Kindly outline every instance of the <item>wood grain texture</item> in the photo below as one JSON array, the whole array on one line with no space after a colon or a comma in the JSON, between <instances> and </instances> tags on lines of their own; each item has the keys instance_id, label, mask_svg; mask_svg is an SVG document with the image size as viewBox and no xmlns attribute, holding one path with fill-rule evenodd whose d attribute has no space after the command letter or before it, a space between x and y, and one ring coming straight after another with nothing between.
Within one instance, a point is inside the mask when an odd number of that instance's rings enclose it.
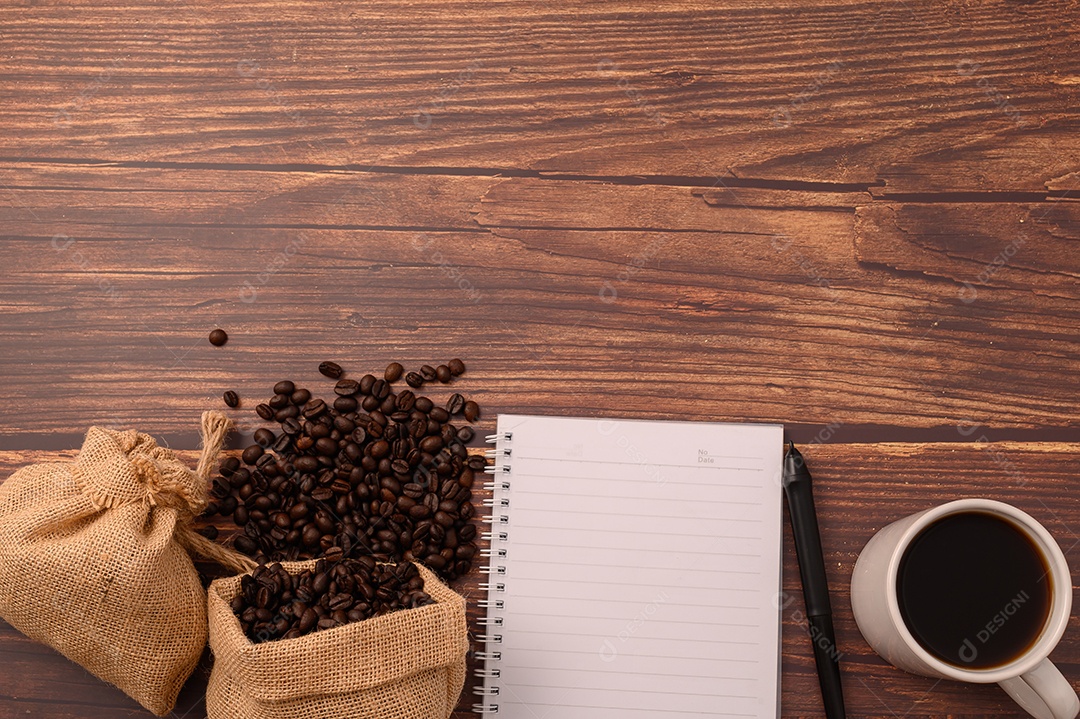
<instances>
[{"instance_id":1,"label":"wood grain texture","mask_svg":"<svg viewBox=\"0 0 1080 719\"><path fill-rule=\"evenodd\" d=\"M944 682L908 675L885 664L863 641L851 615L847 588L858 553L873 534L888 523L941 502L975 495L1012 503L1037 518L1054 535L1074 569L1080 562L1080 501L1076 497L1076 470L1080 444L972 442L958 443L809 444L805 452L815 478L815 487L844 674L849 715L858 717L1017 716L1008 698L996 687ZM0 686L0 717L26 711L44 716L96 717L131 711L123 716L148 716L120 693L88 677L84 671L45 648L34 644L0 623L0 656L27 671L7 672ZM821 716L820 701L805 622L794 551L786 551L782 585L791 602L783 609L783 716ZM1075 617L1052 658L1075 687L1080 687L1080 618ZM204 717L201 700L210 663L207 658L186 688L175 716ZM71 458L75 452L0 451L0 478L26 463ZM470 628L476 633L479 572L475 572L453 586L469 598ZM472 703L470 682L462 699L462 710ZM198 454L185 450L180 456L193 463ZM789 528L785 528L785 547L793 546ZM455 719L471 716L460 710Z\"/></svg>"},{"instance_id":2,"label":"wood grain texture","mask_svg":"<svg viewBox=\"0 0 1080 719\"><path fill-rule=\"evenodd\" d=\"M1040 3L988 2L959 3L787 2L751 6L683 0L619 3L582 0L569 4L430 0L346 6L322 2L182 3L159 0L148 3L8 3L1 11L5 57L1 80L18 91L19 101L0 106L0 125L19 130L3 139L3 156L10 160L77 158L113 162L184 163L483 168L613 176L688 176L870 184L904 174L902 185L936 188L953 176L967 189L1002 190L1075 186L1077 39L1068 20L1077 8L1070 0ZM910 173L912 158L946 151L979 161L980 148L1017 147L1027 172L1012 171L1005 187L993 173Z\"/></svg>"},{"instance_id":3,"label":"wood grain texture","mask_svg":"<svg viewBox=\"0 0 1080 719\"><path fill-rule=\"evenodd\" d=\"M289 377L325 393L317 362L335 359L356 375L397 359L409 366L461 356L470 368L451 388L481 402L480 435L504 412L784 422L798 438L836 442L812 448L852 717L1015 716L999 690L912 678L884 665L861 641L850 615L845 588L858 550L877 528L907 513L965 494L1014 502L1045 522L1076 565L1080 513L1074 501L1080 356L1078 265L1080 174L1080 59L1076 0L877 3L851 0L747 4L691 0L534 2L431 0L337 4L316 0L241 3L15 0L0 6L0 451L0 474L78 446L87 425L135 426L192 448L199 414L230 388L240 393L246 418L275 381ZM145 716L132 702L50 651L0 625L0 716L85 717ZM797 598L784 613L784 717L821 716L789 535L784 588ZM202 717L206 661L184 692L175 718ZM1080 645L1073 625L1055 655L1069 680L1080 684ZM853 444L868 439L931 437L937 444ZM232 335L223 349L205 341L217 325ZM1069 444L1001 442L1016 437L1065 439Z\"/></svg>"}]
</instances>

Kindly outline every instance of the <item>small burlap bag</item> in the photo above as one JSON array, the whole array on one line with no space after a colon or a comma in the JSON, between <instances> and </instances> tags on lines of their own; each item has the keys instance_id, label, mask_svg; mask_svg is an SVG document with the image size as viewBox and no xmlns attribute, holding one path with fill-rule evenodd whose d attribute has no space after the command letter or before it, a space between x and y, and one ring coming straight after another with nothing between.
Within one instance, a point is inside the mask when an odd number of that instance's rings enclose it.
<instances>
[{"instance_id":1,"label":"small burlap bag","mask_svg":"<svg viewBox=\"0 0 1080 719\"><path fill-rule=\"evenodd\" d=\"M440 582L432 572L418 565L427 592L437 603L417 608L402 610L292 639L281 639L255 644L249 641L228 603L241 591L241 576L215 580L208 591L210 646L215 659L207 694L208 719L447 719L455 707L463 687L468 646L464 599ZM284 568L292 574L315 566L315 561L283 563Z\"/></svg>"},{"instance_id":2,"label":"small burlap bag","mask_svg":"<svg viewBox=\"0 0 1080 719\"><path fill-rule=\"evenodd\" d=\"M229 420L219 412L206 412L202 417L203 451L195 473L146 434L91 427L74 463L43 463L20 468L0 486L0 616L28 637L49 645L102 679L115 685L157 715L167 714L173 707L180 688L196 666L206 642L205 593L188 552L195 553L240 572L250 569L254 563L196 534L189 522L206 507L209 474L229 428Z\"/></svg>"}]
</instances>

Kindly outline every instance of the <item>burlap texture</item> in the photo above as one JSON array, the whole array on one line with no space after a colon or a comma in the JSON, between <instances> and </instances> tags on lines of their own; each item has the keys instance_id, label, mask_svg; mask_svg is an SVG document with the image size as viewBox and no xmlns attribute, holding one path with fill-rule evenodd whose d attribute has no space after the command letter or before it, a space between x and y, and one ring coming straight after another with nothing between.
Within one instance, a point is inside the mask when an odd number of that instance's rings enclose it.
<instances>
[{"instance_id":1,"label":"burlap texture","mask_svg":"<svg viewBox=\"0 0 1080 719\"><path fill-rule=\"evenodd\" d=\"M193 670L206 643L206 596L188 552L204 554L240 571L252 563L234 561L236 556L195 533L188 524L207 504L207 474L230 426L221 413L209 412L203 415L204 450L197 475L146 434L91 427L74 463L44 463L20 468L0 486L0 616L27 636L51 646L98 677L112 683L157 715L166 715L174 706L179 690Z\"/></svg>"},{"instance_id":2,"label":"burlap texture","mask_svg":"<svg viewBox=\"0 0 1080 719\"><path fill-rule=\"evenodd\" d=\"M253 644L244 634L239 621L228 604L240 591L241 576L215 580L208 591L210 646L215 658L207 693L208 719L447 719L456 705L464 683L468 645L464 599L442 584L432 572L418 565L427 592L437 603L415 609L403 610L296 638ZM282 563L291 574L315 566L315 561Z\"/></svg>"}]
</instances>

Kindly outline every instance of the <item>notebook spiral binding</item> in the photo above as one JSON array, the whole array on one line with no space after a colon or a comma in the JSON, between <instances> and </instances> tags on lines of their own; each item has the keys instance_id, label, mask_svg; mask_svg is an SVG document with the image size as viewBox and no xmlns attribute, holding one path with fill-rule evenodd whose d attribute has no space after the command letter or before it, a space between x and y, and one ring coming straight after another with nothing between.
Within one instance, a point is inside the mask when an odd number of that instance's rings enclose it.
<instances>
[{"instance_id":1,"label":"notebook spiral binding","mask_svg":"<svg viewBox=\"0 0 1080 719\"><path fill-rule=\"evenodd\" d=\"M479 584L487 598L478 602L479 606L487 610L487 615L478 622L485 629L476 638L485 645L475 656L483 662L483 667L475 671L475 676L483 682L474 689L474 694L482 699L481 703L475 703L472 708L474 713L484 715L499 714L499 704L493 698L499 696L500 689L498 681L502 673L496 664L502 659L498 646L502 641L503 617L497 613L505 609L505 601L498 596L506 591L506 584L500 579L506 575L506 567L498 561L507 556L507 548L501 545L509 540L509 517L506 513L510 506L511 446L512 432L488 435L485 441L496 446L484 452L487 457L495 460L495 464L484 471L492 477L482 486L492 492L492 498L483 501L483 506L491 508L491 514L480 518L481 522L489 525L490 530L479 535L490 542L490 547L481 551L481 556L490 559L488 566L479 569L489 580Z\"/></svg>"}]
</instances>

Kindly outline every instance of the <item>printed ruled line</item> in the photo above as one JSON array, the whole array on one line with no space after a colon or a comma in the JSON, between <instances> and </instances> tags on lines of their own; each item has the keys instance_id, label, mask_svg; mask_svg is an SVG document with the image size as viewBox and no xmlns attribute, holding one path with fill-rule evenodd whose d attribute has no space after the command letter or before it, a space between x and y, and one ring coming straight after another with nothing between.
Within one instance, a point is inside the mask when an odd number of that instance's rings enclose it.
<instances>
[{"instance_id":1,"label":"printed ruled line","mask_svg":"<svg viewBox=\"0 0 1080 719\"><path fill-rule=\"evenodd\" d=\"M643 463L615 461L596 459L547 457L523 455L514 452L510 458L511 462L526 460L547 462L604 464L615 467L636 467L640 466L663 467L687 469L726 470L763 472L764 468L759 467L751 467L729 466L710 464L688 464L647 462ZM715 459L728 459L722 457L718 457Z\"/></svg>"},{"instance_id":2,"label":"printed ruled line","mask_svg":"<svg viewBox=\"0 0 1080 719\"><path fill-rule=\"evenodd\" d=\"M582 671L592 674L616 674L622 676L654 676L678 678L742 681L758 683L760 677L748 677L728 676L711 674L707 675L700 675L685 673L668 673L620 670L605 670L588 668ZM502 659L499 663L499 667L507 673L516 669L531 671L551 671L555 672L564 671L578 673L578 669L565 669L537 666L512 664Z\"/></svg>"},{"instance_id":3,"label":"printed ruled line","mask_svg":"<svg viewBox=\"0 0 1080 719\"><path fill-rule=\"evenodd\" d=\"M705 639L692 638L688 639L672 639L661 637L649 637L634 635L633 640L640 640L663 641L673 644L690 643L701 643L713 645L742 645L757 646L759 642ZM611 635L607 633L602 634L536 630L527 630L514 627L512 631L514 635L521 634L534 634L579 637L592 637L602 639L610 639Z\"/></svg>"},{"instance_id":4,"label":"printed ruled line","mask_svg":"<svg viewBox=\"0 0 1080 719\"><path fill-rule=\"evenodd\" d=\"M757 699L757 695L723 694L663 691L648 689L627 689L621 687L617 690L600 687L553 685L542 685L515 683L511 686L515 688L564 689L569 690L585 690L616 691L620 694L627 693L643 693L657 695L695 696L722 699Z\"/></svg>"},{"instance_id":5,"label":"printed ruled line","mask_svg":"<svg viewBox=\"0 0 1080 719\"><path fill-rule=\"evenodd\" d=\"M742 505L759 507L763 506L761 502L755 502L724 499L705 499L693 498L693 503L710 503L730 505ZM685 505L689 500L676 498L660 497L630 497L626 495L620 495L617 499L628 499L655 502L655 501L674 502ZM537 491L517 489L502 493L503 496L515 496L522 495L552 497L552 493L548 491ZM575 491L572 497L577 498L582 497L604 499L612 499L612 495L602 495L581 493Z\"/></svg>"},{"instance_id":6,"label":"printed ruled line","mask_svg":"<svg viewBox=\"0 0 1080 719\"><path fill-rule=\"evenodd\" d=\"M507 592L507 596L511 597L510 601L525 599L542 600L548 602L595 602L629 604L640 605L648 602L643 600L610 598L598 599L579 597L549 596L513 593ZM756 605L748 606L727 604L721 605L665 602L665 606L676 607L687 607L706 608L716 610L730 610L738 609L758 611L763 607ZM658 586L647 586L648 589L657 589L662 587Z\"/></svg>"},{"instance_id":7,"label":"printed ruled line","mask_svg":"<svg viewBox=\"0 0 1080 719\"><path fill-rule=\"evenodd\" d=\"M681 620L665 620L655 620L662 624L686 624L698 626L740 627L745 628L759 628L761 624L755 623L711 622L685 621ZM554 614L538 612L524 612L509 610L503 610L502 617L530 616L566 620L566 616L562 614ZM596 616L575 614L573 618L578 619L608 619L622 623L623 618L616 619L609 616Z\"/></svg>"},{"instance_id":8,"label":"printed ruled line","mask_svg":"<svg viewBox=\"0 0 1080 719\"><path fill-rule=\"evenodd\" d=\"M548 480L554 477L573 480L594 481L617 482L624 485L629 484L655 484L659 487L662 483L652 479L644 480L633 480L626 477L614 478L608 478L592 476L579 476L560 474L555 475L551 473L537 474L515 470L510 473L511 480L525 477L542 480ZM672 485L679 485L697 487L707 487L717 489L739 488L744 489L764 489L759 483L746 484L726 482L720 483L684 482L665 478L662 482L663 486ZM627 465L633 467L638 465Z\"/></svg>"},{"instance_id":9,"label":"printed ruled line","mask_svg":"<svg viewBox=\"0 0 1080 719\"><path fill-rule=\"evenodd\" d=\"M535 702L527 702L504 699L495 703L502 705L519 705L531 710L532 707L562 708L609 709L624 712L646 712L655 717L658 713L668 717L688 715L716 717L716 711L698 711L665 709L661 713L655 710L633 707L568 704L564 703L554 704ZM727 717L742 717L757 718L757 714L734 713L726 710L722 716ZM546 712L542 715L536 715L534 711L533 716L546 716Z\"/></svg>"},{"instance_id":10,"label":"printed ruled line","mask_svg":"<svg viewBox=\"0 0 1080 719\"><path fill-rule=\"evenodd\" d=\"M511 546L529 546L549 548L587 549L642 552L649 551L667 553L669 550L653 549L644 549L633 547L615 547L594 545L583 547L579 544L567 545L542 542L532 542L512 540L502 543ZM760 559L762 555L758 553L709 552L679 549L680 554L695 554L709 556L722 556L743 557Z\"/></svg>"},{"instance_id":11,"label":"printed ruled line","mask_svg":"<svg viewBox=\"0 0 1080 719\"><path fill-rule=\"evenodd\" d=\"M635 659L671 659L710 662L723 662L739 664L759 664L759 660L749 659L728 659L712 658L690 657L677 655L639 654L631 656ZM507 647L503 651L507 653L512 652L533 652L567 654L579 654L593 656L597 655L598 651L584 651L561 648L553 648L523 647L511 645L503 645ZM581 671L590 671L584 668L577 668Z\"/></svg>"},{"instance_id":12,"label":"printed ruled line","mask_svg":"<svg viewBox=\"0 0 1080 719\"><path fill-rule=\"evenodd\" d=\"M526 529L568 531L599 532L607 534L629 534L648 537L665 536L687 537L701 539L743 539L760 541L761 537L734 535L681 533L675 532L663 532L636 530L624 530L605 528L565 527L540 525L518 524L511 523L507 526L518 529Z\"/></svg>"},{"instance_id":13,"label":"printed ruled line","mask_svg":"<svg viewBox=\"0 0 1080 719\"><path fill-rule=\"evenodd\" d=\"M562 566L571 566L601 568L615 568L678 571L698 573L704 572L730 574L744 574L758 576L762 575L760 571L717 569L703 569L696 565L691 567L656 566L642 565L637 564L631 565L612 564L608 563L598 564L583 562L554 561L530 559L522 562L520 566L538 564L548 564ZM509 555L504 559L509 560ZM509 562L504 562L509 567Z\"/></svg>"},{"instance_id":14,"label":"printed ruled line","mask_svg":"<svg viewBox=\"0 0 1080 719\"><path fill-rule=\"evenodd\" d=\"M679 585L678 589L717 591L732 591L758 593L760 588L740 588L687 585ZM588 583L592 586L628 586L652 588L657 585L645 584L641 582L633 582L613 581L605 579L595 579ZM525 581L554 582L576 584L583 584L582 580L542 577L534 577L515 575L512 580L516 582Z\"/></svg>"},{"instance_id":15,"label":"printed ruled line","mask_svg":"<svg viewBox=\"0 0 1080 719\"><path fill-rule=\"evenodd\" d=\"M687 521L708 521L731 522L762 523L764 519L748 518L704 517L700 516L674 515L663 515L650 513L642 514L623 512L608 512L601 515L606 519L626 517L632 517L652 519L673 519ZM519 512L549 513L562 515L567 514L579 514L593 516L598 516L598 512L583 510L574 510L558 508L553 509L530 507L518 507ZM515 509L512 501L509 510Z\"/></svg>"}]
</instances>

